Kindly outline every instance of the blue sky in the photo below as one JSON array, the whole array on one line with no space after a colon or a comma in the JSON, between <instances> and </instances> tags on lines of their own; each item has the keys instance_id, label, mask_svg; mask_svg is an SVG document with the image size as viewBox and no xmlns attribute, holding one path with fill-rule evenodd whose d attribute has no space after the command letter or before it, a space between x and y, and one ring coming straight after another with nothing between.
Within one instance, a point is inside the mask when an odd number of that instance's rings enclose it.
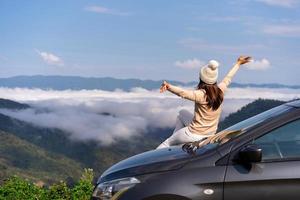
<instances>
[{"instance_id":1,"label":"blue sky","mask_svg":"<svg viewBox=\"0 0 300 200\"><path fill-rule=\"evenodd\" d=\"M0 0L0 77L8 77L18 75L76 75L83 76L151 79L155 80L168 79L183 81L197 81L199 68L210 59L216 59L221 63L220 70L220 80L240 54L248 54L254 57L255 61L251 65L240 70L234 81L242 83L265 83L300 84L300 0L167 0L57 0L40 1L35 0Z\"/></svg>"}]
</instances>

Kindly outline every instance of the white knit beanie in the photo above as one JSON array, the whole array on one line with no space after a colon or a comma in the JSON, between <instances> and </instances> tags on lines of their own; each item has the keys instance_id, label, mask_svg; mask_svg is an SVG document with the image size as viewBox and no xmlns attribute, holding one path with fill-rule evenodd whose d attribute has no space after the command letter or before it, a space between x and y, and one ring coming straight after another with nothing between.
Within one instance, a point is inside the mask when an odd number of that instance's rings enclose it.
<instances>
[{"instance_id":1,"label":"white knit beanie","mask_svg":"<svg viewBox=\"0 0 300 200\"><path fill-rule=\"evenodd\" d=\"M210 60L209 63L201 68L199 76L200 80L201 80L207 84L215 84L217 82L218 76L218 68L219 64L218 62L214 60Z\"/></svg>"}]
</instances>

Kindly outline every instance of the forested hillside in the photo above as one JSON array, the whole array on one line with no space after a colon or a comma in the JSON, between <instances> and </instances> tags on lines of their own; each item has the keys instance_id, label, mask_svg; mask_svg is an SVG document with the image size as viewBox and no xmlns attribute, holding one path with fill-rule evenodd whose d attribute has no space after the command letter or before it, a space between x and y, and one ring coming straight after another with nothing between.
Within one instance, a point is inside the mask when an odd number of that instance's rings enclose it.
<instances>
[{"instance_id":1,"label":"forested hillside","mask_svg":"<svg viewBox=\"0 0 300 200\"><path fill-rule=\"evenodd\" d=\"M2 180L10 176L15 175L28 178L35 181L40 180L46 183L50 183L60 180L68 180L70 183L76 181L84 168L93 168L96 176L101 174L104 170L113 164L127 157L149 150L153 149L161 142L172 133L171 129L152 129L138 137L132 138L128 141L119 141L109 146L103 146L93 141L86 142L78 141L73 141L68 138L68 134L60 130L38 127L28 123L14 119L0 113L0 179ZM235 113L231 114L221 122L219 128L220 130L247 118L283 103L282 101L268 100L260 99L245 106ZM23 104L8 100L0 99L0 108L13 109L25 109L31 106Z\"/></svg>"}]
</instances>

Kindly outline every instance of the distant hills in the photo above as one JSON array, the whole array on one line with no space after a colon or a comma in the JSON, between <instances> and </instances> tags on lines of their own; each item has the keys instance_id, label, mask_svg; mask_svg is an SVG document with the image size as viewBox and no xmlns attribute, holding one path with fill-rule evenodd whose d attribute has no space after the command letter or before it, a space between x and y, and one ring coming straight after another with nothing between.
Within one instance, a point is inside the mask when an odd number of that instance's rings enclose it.
<instances>
[{"instance_id":1,"label":"distant hills","mask_svg":"<svg viewBox=\"0 0 300 200\"><path fill-rule=\"evenodd\" d=\"M24 88L36 88L45 89L62 90L71 89L75 90L88 89L97 89L109 91L112 91L116 89L121 89L125 91L128 91L133 88L138 87L144 88L150 90L159 88L162 82L162 81L145 80L135 79L120 79L108 77L98 78L90 78L74 76L47 76L37 75L35 76L18 76L7 78L0 78L0 87L6 87L13 88L17 87ZM231 87L236 87L243 88L247 87L270 88L280 88L299 89L300 85L285 85L273 83L267 84L248 84L232 83ZM197 84L197 82L191 82L185 83L183 82L168 80L172 83L176 85L195 87Z\"/></svg>"},{"instance_id":2,"label":"distant hills","mask_svg":"<svg viewBox=\"0 0 300 200\"><path fill-rule=\"evenodd\" d=\"M62 130L38 127L28 123L18 120L12 118L0 113L0 181L12 175L18 175L34 181L40 180L46 183L50 183L54 181L65 180L72 182L77 179L84 168L93 168L97 176L101 174L104 170L113 164L127 157L149 150L153 149L172 133L173 129L151 129L146 133L126 141L120 141L110 146L102 146L95 141L86 142L69 140L68 133L62 131ZM220 123L220 130L263 111L283 103L282 101L260 99L245 106L235 113L231 114ZM12 109L16 110L29 108L30 105L20 103L4 99L0 99L0 108Z\"/></svg>"}]
</instances>

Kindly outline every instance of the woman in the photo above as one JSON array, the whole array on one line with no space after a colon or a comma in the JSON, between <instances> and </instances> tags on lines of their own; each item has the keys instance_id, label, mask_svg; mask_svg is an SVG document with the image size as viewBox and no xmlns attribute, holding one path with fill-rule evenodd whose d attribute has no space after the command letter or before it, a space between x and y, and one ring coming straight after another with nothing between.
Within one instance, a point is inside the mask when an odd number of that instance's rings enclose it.
<instances>
[{"instance_id":1,"label":"woman","mask_svg":"<svg viewBox=\"0 0 300 200\"><path fill-rule=\"evenodd\" d=\"M245 56L240 56L233 67L221 82L217 84L219 62L212 60L205 66L200 69L200 81L196 90L185 90L164 81L160 89L160 92L164 92L167 90L181 97L195 102L193 120L186 126L185 122L188 121L188 113L183 111L180 112L176 123L176 127L172 135L156 148L158 149L180 144L196 141L212 136L216 133L221 112L224 95L233 77L236 73L241 65L251 61L251 57Z\"/></svg>"}]
</instances>

